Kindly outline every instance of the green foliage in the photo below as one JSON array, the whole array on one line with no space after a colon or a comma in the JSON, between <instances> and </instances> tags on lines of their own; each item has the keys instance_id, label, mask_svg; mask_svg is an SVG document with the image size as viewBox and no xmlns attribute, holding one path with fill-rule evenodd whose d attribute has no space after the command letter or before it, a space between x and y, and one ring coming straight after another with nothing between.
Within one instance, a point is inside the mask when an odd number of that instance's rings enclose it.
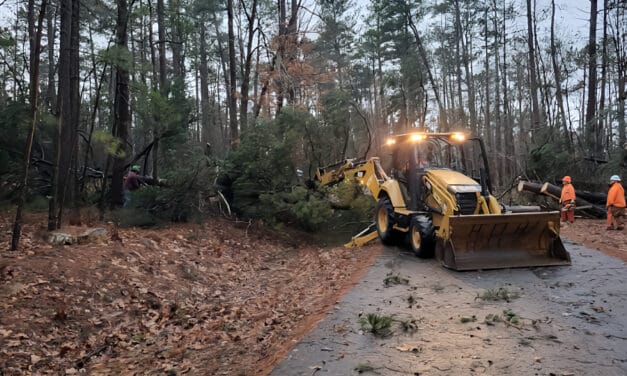
<instances>
[{"instance_id":1,"label":"green foliage","mask_svg":"<svg viewBox=\"0 0 627 376\"><path fill-rule=\"evenodd\" d=\"M399 322L401 330L405 333L414 333L418 331L418 324L420 320L415 319L411 318L413 319L405 320L400 320ZM411 350L413 351L417 351L419 350L415 348Z\"/></svg>"},{"instance_id":2,"label":"green foliage","mask_svg":"<svg viewBox=\"0 0 627 376\"><path fill-rule=\"evenodd\" d=\"M260 218L271 223L284 223L298 226L307 230L315 229L330 216L330 209L326 203L301 187L295 187L302 183L295 170L306 161L303 151L303 140L306 129L312 125L313 119L309 113L284 108L277 120L258 124L243 135L239 147L228 155L224 165L224 174L221 179L232 200L234 208L244 217Z\"/></svg>"},{"instance_id":3,"label":"green foliage","mask_svg":"<svg viewBox=\"0 0 627 376\"><path fill-rule=\"evenodd\" d=\"M520 323L521 319L519 315L510 309L506 309L508 310L503 310L505 321L506 321L512 324L516 324Z\"/></svg>"},{"instance_id":4,"label":"green foliage","mask_svg":"<svg viewBox=\"0 0 627 376\"><path fill-rule=\"evenodd\" d=\"M559 179L566 174L573 175L576 169L572 152L569 152L562 140L556 140L554 141L546 141L543 143L537 144L530 150L528 162L528 175L533 179L537 179L541 181L552 181L559 176Z\"/></svg>"},{"instance_id":5,"label":"green foliage","mask_svg":"<svg viewBox=\"0 0 627 376\"><path fill-rule=\"evenodd\" d=\"M99 50L100 59L107 62L111 65L125 70L130 72L133 68L133 58L131 53L128 48L123 48L119 46L112 46L108 48L100 51Z\"/></svg>"},{"instance_id":6,"label":"green foliage","mask_svg":"<svg viewBox=\"0 0 627 376\"><path fill-rule=\"evenodd\" d=\"M0 48L7 48L12 47L14 46L16 42L15 38L11 35L11 33L8 28L6 28L2 27L1 29L0 27Z\"/></svg>"},{"instance_id":7,"label":"green foliage","mask_svg":"<svg viewBox=\"0 0 627 376\"><path fill-rule=\"evenodd\" d=\"M161 137L161 143L165 149L171 149L175 150L184 143L192 107L190 102L181 91L181 84L172 85L175 95L169 96L164 96L157 90L152 89L140 83L136 82L132 86L132 92L135 98L135 111L138 121L138 132L144 133L149 132L153 133ZM166 164L175 163L177 161L171 161L172 154L166 154Z\"/></svg>"},{"instance_id":8,"label":"green foliage","mask_svg":"<svg viewBox=\"0 0 627 376\"><path fill-rule=\"evenodd\" d=\"M49 202L45 196L37 195L32 197L25 203L25 207L26 211L39 213L48 212Z\"/></svg>"},{"instance_id":9,"label":"green foliage","mask_svg":"<svg viewBox=\"0 0 627 376\"><path fill-rule=\"evenodd\" d=\"M366 125L354 106L352 101L350 92L339 90L331 90L321 98L323 120L315 131L318 134L317 143L314 150L318 151L319 160L326 164L335 162L350 157L361 157L368 146L369 142L368 135L358 131L367 129Z\"/></svg>"},{"instance_id":10,"label":"green foliage","mask_svg":"<svg viewBox=\"0 0 627 376\"><path fill-rule=\"evenodd\" d=\"M406 285L410 282L408 279L400 276L391 272L386 275L386 277L383 282L385 287L388 287L392 285L397 285L401 284Z\"/></svg>"},{"instance_id":11,"label":"green foliage","mask_svg":"<svg viewBox=\"0 0 627 376\"><path fill-rule=\"evenodd\" d=\"M319 123L307 112L285 108L276 120L259 123L243 134L239 147L228 155L223 167L223 175L220 180L237 213L248 218L258 218L275 225L285 224L309 231L317 231L333 228L336 233L338 228L352 226L344 236L343 242L371 221L375 203L372 197L364 195L363 188L353 181L343 182L331 188L322 188L317 193L304 189L302 178L296 173L297 169L306 170L305 166L310 163L315 163L315 168L324 164L319 162L329 157L332 145L337 144L338 133L334 133L334 127L325 122ZM329 105L339 120L347 108L336 104L332 105L330 100ZM332 210L331 205L340 207L345 210Z\"/></svg>"},{"instance_id":12,"label":"green foliage","mask_svg":"<svg viewBox=\"0 0 627 376\"><path fill-rule=\"evenodd\" d=\"M192 149L180 154L178 163L171 165L163 173L164 180L160 184L147 186L133 192L130 203L130 208L140 210L146 213L146 220L148 225L152 222L165 221L184 222L203 217L207 213L205 198L213 193L213 182L215 178L215 168L200 151Z\"/></svg>"},{"instance_id":13,"label":"green foliage","mask_svg":"<svg viewBox=\"0 0 627 376\"><path fill-rule=\"evenodd\" d=\"M289 192L280 192L272 194L261 194L258 207L260 216L267 219L274 216L284 223L291 225L295 225L300 228L307 231L315 231L321 229L323 224L329 220L333 213L331 208L328 202L309 192L306 188L296 186Z\"/></svg>"},{"instance_id":14,"label":"green foliage","mask_svg":"<svg viewBox=\"0 0 627 376\"><path fill-rule=\"evenodd\" d=\"M351 213L344 213L345 221L347 215L352 221L365 222L370 221L373 217L376 202L372 196L365 187L361 185L354 179L345 179L339 183L322 190L335 207L347 209Z\"/></svg>"},{"instance_id":15,"label":"green foliage","mask_svg":"<svg viewBox=\"0 0 627 376\"><path fill-rule=\"evenodd\" d=\"M532 180L553 182L558 185L564 175L571 175L576 190L584 190L596 192L605 192L611 175L619 173L624 169L623 165L625 161L622 149L617 149L610 153L608 163L598 163L585 158L579 149L572 151L568 149L563 135L556 128L546 128L538 131L533 139L527 161L527 176Z\"/></svg>"},{"instance_id":16,"label":"green foliage","mask_svg":"<svg viewBox=\"0 0 627 376\"><path fill-rule=\"evenodd\" d=\"M587 188L592 191L604 192L608 190L609 177L615 174L619 175L623 180L623 186L625 186L625 182L627 178L627 149L620 147L613 151L610 155L608 163L596 170L595 179L596 184L598 185Z\"/></svg>"},{"instance_id":17,"label":"green foliage","mask_svg":"<svg viewBox=\"0 0 627 376\"><path fill-rule=\"evenodd\" d=\"M505 309L507 310L503 310L503 316L496 314L488 314L485 318L484 323L489 326L493 326L500 322L508 323L516 326L517 325L521 324L523 319L516 313L510 309Z\"/></svg>"},{"instance_id":18,"label":"green foliage","mask_svg":"<svg viewBox=\"0 0 627 376\"><path fill-rule=\"evenodd\" d=\"M153 213L142 208L130 207L132 208L126 208L118 209L110 214L118 225L123 228L128 227L152 227L160 223Z\"/></svg>"},{"instance_id":19,"label":"green foliage","mask_svg":"<svg viewBox=\"0 0 627 376\"><path fill-rule=\"evenodd\" d=\"M391 328L393 320L391 317L376 314L370 313L365 316L359 319L359 323L363 331L369 332L377 336L384 337L390 335L392 332Z\"/></svg>"},{"instance_id":20,"label":"green foliage","mask_svg":"<svg viewBox=\"0 0 627 376\"><path fill-rule=\"evenodd\" d=\"M0 175L7 174L18 174L23 163L23 153L28 131L28 108L27 104L19 102L10 102L0 109Z\"/></svg>"},{"instance_id":21,"label":"green foliage","mask_svg":"<svg viewBox=\"0 0 627 376\"><path fill-rule=\"evenodd\" d=\"M370 365L366 364L361 364L361 363L354 367L354 371L355 371L360 374L363 373L371 372L375 372L376 370L375 368Z\"/></svg>"},{"instance_id":22,"label":"green foliage","mask_svg":"<svg viewBox=\"0 0 627 376\"><path fill-rule=\"evenodd\" d=\"M495 289L488 289L482 292L483 293L478 293L475 299L480 299L486 301L504 301L509 302L520 297L520 293L510 291L506 288L502 288Z\"/></svg>"},{"instance_id":23,"label":"green foliage","mask_svg":"<svg viewBox=\"0 0 627 376\"><path fill-rule=\"evenodd\" d=\"M105 152L113 157L120 158L124 158L126 154L121 146L123 142L118 138L112 135L110 132L102 130L95 130L92 135L92 139L95 144L101 143Z\"/></svg>"},{"instance_id":24,"label":"green foliage","mask_svg":"<svg viewBox=\"0 0 627 376\"><path fill-rule=\"evenodd\" d=\"M351 54L354 41L355 20L353 15L350 11L351 3L349 0L337 0L335 1L320 1L320 10L321 22L319 28L319 37L315 40L316 51L324 61L333 61L338 67L340 75L344 67L346 67Z\"/></svg>"},{"instance_id":25,"label":"green foliage","mask_svg":"<svg viewBox=\"0 0 627 376\"><path fill-rule=\"evenodd\" d=\"M257 204L245 208L244 212L246 216L257 218L261 218L268 223L274 225L281 223L300 228L307 231L313 231L320 230L323 224L329 220L333 213L328 203L324 200L309 192L303 187L298 186L287 192L261 193Z\"/></svg>"}]
</instances>

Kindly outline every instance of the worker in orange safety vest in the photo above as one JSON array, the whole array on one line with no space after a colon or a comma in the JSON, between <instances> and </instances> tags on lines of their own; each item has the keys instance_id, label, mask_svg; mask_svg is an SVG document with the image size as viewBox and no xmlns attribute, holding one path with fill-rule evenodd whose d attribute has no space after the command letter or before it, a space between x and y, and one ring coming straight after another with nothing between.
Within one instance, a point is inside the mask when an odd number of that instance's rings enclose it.
<instances>
[{"instance_id":1,"label":"worker in orange safety vest","mask_svg":"<svg viewBox=\"0 0 627 376\"><path fill-rule=\"evenodd\" d=\"M576 195L575 190L570 176L564 176L562 180L563 185L560 198L561 210L561 219L562 223L568 222L573 224L574 220L575 205Z\"/></svg>"},{"instance_id":2,"label":"worker in orange safety vest","mask_svg":"<svg viewBox=\"0 0 627 376\"><path fill-rule=\"evenodd\" d=\"M607 207L608 223L607 230L623 230L623 220L626 215L626 203L624 189L621 184L621 179L617 174L610 177L610 186L607 197L606 206ZM611 219L611 225L610 222L610 217Z\"/></svg>"}]
</instances>

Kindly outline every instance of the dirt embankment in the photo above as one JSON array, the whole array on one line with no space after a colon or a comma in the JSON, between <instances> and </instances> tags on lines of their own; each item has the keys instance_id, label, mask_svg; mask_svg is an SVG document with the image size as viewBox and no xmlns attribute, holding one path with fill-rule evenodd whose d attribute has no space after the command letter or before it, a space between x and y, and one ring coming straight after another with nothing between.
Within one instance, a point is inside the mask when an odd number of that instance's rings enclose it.
<instances>
[{"instance_id":1,"label":"dirt embankment","mask_svg":"<svg viewBox=\"0 0 627 376\"><path fill-rule=\"evenodd\" d=\"M341 248L321 249L302 240L280 239L284 235L270 233L248 223L213 220L205 224L175 225L159 229L119 229L119 240L106 239L97 244L54 246L44 242L44 216L29 216L23 230L22 251L6 252L10 239L12 214L2 215L2 231L0 239L4 249L0 254L0 375L51 374L75 374L84 369L89 374L138 374L157 373L204 375L267 374L297 341L304 336L344 293L354 285L377 257L380 247L371 247L357 251Z\"/></svg>"}]
</instances>

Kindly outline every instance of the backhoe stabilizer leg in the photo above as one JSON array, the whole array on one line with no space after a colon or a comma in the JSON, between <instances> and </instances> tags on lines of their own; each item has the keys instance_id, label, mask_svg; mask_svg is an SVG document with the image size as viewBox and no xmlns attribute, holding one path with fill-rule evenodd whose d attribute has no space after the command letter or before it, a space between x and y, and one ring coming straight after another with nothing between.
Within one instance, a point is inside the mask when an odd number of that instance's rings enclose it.
<instances>
[{"instance_id":1,"label":"backhoe stabilizer leg","mask_svg":"<svg viewBox=\"0 0 627 376\"><path fill-rule=\"evenodd\" d=\"M376 229L376 225L377 224L373 223L356 235L351 238L351 241L343 245L347 248L356 247L362 246L375 239L379 237Z\"/></svg>"}]
</instances>

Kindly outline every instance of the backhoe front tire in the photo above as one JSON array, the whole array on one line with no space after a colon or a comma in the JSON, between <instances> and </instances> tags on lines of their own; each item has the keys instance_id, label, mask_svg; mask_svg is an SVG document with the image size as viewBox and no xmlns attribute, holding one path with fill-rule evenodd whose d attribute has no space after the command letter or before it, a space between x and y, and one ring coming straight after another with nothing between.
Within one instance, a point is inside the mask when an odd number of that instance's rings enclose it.
<instances>
[{"instance_id":1,"label":"backhoe front tire","mask_svg":"<svg viewBox=\"0 0 627 376\"><path fill-rule=\"evenodd\" d=\"M377 228L378 235L384 245L394 245L396 241L396 231L393 227L394 223L394 209L390 199L386 196L382 196L379 200L376 207L375 216L376 230Z\"/></svg>"},{"instance_id":2,"label":"backhoe front tire","mask_svg":"<svg viewBox=\"0 0 627 376\"><path fill-rule=\"evenodd\" d=\"M420 258L429 258L433 257L435 248L435 230L433 226L431 218L425 215L417 215L411 218L408 236L410 245L413 253Z\"/></svg>"}]
</instances>

